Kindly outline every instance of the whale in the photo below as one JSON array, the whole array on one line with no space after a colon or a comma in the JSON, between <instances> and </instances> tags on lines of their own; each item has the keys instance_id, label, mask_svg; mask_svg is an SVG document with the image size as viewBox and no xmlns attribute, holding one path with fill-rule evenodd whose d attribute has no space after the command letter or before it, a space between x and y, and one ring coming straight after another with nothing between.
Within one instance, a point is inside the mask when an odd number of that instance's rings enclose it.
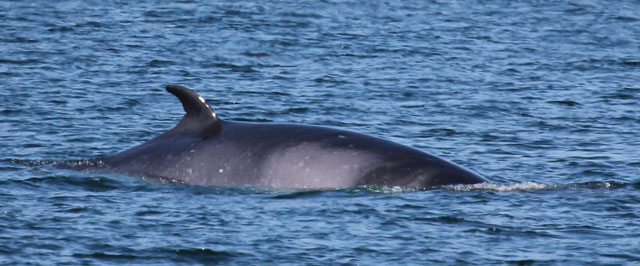
<instances>
[{"instance_id":1,"label":"whale","mask_svg":"<svg viewBox=\"0 0 640 266\"><path fill-rule=\"evenodd\" d=\"M145 178L155 178L183 184L207 186L250 186L292 189L320 189L345 188L370 185L412 187L423 189L459 184L470 184L490 182L482 176L455 164L417 149L380 138L351 131L321 126L285 123L247 122L223 120L215 113L201 96L189 88L178 85L167 85L166 90L177 97L186 113L175 127L139 145L115 154L101 157L101 164L110 171Z\"/></svg>"}]
</instances>

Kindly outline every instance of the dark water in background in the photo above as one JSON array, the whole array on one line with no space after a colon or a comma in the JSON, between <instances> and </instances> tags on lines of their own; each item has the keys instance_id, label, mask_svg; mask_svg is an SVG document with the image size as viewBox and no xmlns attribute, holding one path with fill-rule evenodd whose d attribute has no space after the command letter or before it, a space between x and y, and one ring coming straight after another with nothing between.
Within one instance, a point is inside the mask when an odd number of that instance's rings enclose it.
<instances>
[{"instance_id":1,"label":"dark water in background","mask_svg":"<svg viewBox=\"0 0 640 266\"><path fill-rule=\"evenodd\" d=\"M224 264L434 264L640 264L640 4L636 1L334 1L287 2L129 1L0 1L0 264ZM496 183L413 192L400 188L353 188L331 191L285 191L262 188L224 188L149 183L133 177L56 169L43 162L89 158L120 151L149 139L175 125L184 112L177 100L162 89L168 82L192 87L206 98L222 119L234 120L292 122L339 127L386 138L438 155L480 173Z\"/></svg>"}]
</instances>

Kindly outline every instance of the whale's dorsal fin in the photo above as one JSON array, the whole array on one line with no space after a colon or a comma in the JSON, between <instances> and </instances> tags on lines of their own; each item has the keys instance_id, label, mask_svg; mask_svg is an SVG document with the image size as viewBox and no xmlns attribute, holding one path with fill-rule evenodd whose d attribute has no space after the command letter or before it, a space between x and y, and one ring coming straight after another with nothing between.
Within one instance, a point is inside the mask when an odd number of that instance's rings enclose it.
<instances>
[{"instance_id":1,"label":"whale's dorsal fin","mask_svg":"<svg viewBox=\"0 0 640 266\"><path fill-rule=\"evenodd\" d=\"M199 137L206 138L212 137L218 134L221 130L221 121L211 109L204 99L192 90L183 86L175 85L167 85L166 90L176 96L181 102L186 113L178 124L172 129L164 134L165 136L179 134L194 134Z\"/></svg>"}]
</instances>

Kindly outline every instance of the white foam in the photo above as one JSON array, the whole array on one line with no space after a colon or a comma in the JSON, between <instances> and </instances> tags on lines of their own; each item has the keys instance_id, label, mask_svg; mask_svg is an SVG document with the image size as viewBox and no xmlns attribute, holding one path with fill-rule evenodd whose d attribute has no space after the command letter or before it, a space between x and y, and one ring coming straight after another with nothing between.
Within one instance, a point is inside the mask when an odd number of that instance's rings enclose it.
<instances>
[{"instance_id":1,"label":"white foam","mask_svg":"<svg viewBox=\"0 0 640 266\"><path fill-rule=\"evenodd\" d=\"M501 184L489 183L485 183L462 185L456 185L446 186L443 188L462 192L471 191L477 191L481 190L494 191L506 192L513 191L529 191L538 190L549 189L554 187L554 185L542 184L534 182L522 182L524 183Z\"/></svg>"}]
</instances>

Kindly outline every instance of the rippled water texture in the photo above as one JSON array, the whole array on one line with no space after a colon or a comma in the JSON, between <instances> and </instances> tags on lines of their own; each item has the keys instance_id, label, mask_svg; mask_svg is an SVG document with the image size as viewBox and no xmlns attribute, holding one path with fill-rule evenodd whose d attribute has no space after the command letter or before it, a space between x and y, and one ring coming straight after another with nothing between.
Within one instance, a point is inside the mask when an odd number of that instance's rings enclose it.
<instances>
[{"instance_id":1,"label":"rippled water texture","mask_svg":"<svg viewBox=\"0 0 640 266\"><path fill-rule=\"evenodd\" d=\"M405 265L409 264L628 265L640 262L640 104L640 3L636 1L390 1L230 2L190 1L0 1L0 264L139 265L184 264L322 264ZM251 187L202 187L152 182L134 177L55 168L47 162L87 159L114 153L143 142L174 126L184 113L178 101L162 89L167 83L186 85L201 93L222 119L263 122L291 122L343 128L389 139L440 156L480 173L495 183L417 191L410 188L362 187L320 191L288 191Z\"/></svg>"}]
</instances>

